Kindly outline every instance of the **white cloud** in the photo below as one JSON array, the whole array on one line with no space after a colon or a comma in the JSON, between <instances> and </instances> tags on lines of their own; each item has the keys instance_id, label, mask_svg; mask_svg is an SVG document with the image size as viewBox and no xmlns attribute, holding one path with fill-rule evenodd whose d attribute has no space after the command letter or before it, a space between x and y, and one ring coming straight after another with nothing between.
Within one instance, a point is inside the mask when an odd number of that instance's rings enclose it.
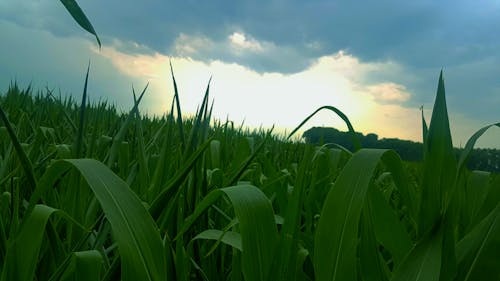
<instances>
[{"instance_id":1,"label":"white cloud","mask_svg":"<svg viewBox=\"0 0 500 281\"><path fill-rule=\"evenodd\" d=\"M252 38L247 38L247 37L244 33L240 32L235 32L229 36L228 39L230 43L232 48L237 52L241 51L242 50L247 50L253 52L262 52L264 49L263 45L258 41ZM269 43L265 44L268 45L272 45Z\"/></svg>"},{"instance_id":2,"label":"white cloud","mask_svg":"<svg viewBox=\"0 0 500 281\"><path fill-rule=\"evenodd\" d=\"M203 36L193 36L181 33L174 42L174 50L178 55L185 56L192 56L199 53L203 53L207 51L211 51L216 45L212 40L207 37Z\"/></svg>"},{"instance_id":3,"label":"white cloud","mask_svg":"<svg viewBox=\"0 0 500 281\"><path fill-rule=\"evenodd\" d=\"M378 101L382 103L398 103L408 101L411 95L407 91L405 86L391 82L382 83L368 86L367 87L368 92Z\"/></svg>"}]
</instances>

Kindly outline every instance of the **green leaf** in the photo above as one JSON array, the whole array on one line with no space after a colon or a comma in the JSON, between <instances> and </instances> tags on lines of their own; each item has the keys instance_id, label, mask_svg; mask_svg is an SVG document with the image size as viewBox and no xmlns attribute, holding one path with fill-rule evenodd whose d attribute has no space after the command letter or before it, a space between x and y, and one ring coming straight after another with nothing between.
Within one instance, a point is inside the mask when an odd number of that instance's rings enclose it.
<instances>
[{"instance_id":1,"label":"green leaf","mask_svg":"<svg viewBox=\"0 0 500 281\"><path fill-rule=\"evenodd\" d=\"M100 252L96 250L90 250L77 252L72 253L72 256L70 264L60 280L84 281L91 280L100 280L100 276L104 261L102 256Z\"/></svg>"},{"instance_id":2,"label":"green leaf","mask_svg":"<svg viewBox=\"0 0 500 281\"><path fill-rule=\"evenodd\" d=\"M134 103L133 107L128 114L127 117L122 125L119 130L113 138L112 146L111 146L107 162L107 166L110 167L113 165L119 152L120 147L130 124L141 101L149 85L149 82L145 87L141 93L139 97Z\"/></svg>"},{"instance_id":3,"label":"green leaf","mask_svg":"<svg viewBox=\"0 0 500 281\"><path fill-rule=\"evenodd\" d=\"M361 234L359 247L360 273L364 281L381 281L388 280L388 276L389 272L381 256L377 242L375 238L373 227L374 224L371 220L369 214L375 211L370 208L363 209L363 211L360 229Z\"/></svg>"},{"instance_id":4,"label":"green leaf","mask_svg":"<svg viewBox=\"0 0 500 281\"><path fill-rule=\"evenodd\" d=\"M498 204L495 209L478 224L474 228L471 232L466 235L462 240L457 243L456 249L458 265L458 269L457 280L463 281L484 280L498 280L500 276L500 258L497 251L500 247L500 204Z\"/></svg>"},{"instance_id":5,"label":"green leaf","mask_svg":"<svg viewBox=\"0 0 500 281\"><path fill-rule=\"evenodd\" d=\"M231 231L226 231L226 232L219 230L214 229L210 229L202 232L194 237L193 240L201 239L205 239L221 241L223 243L241 251L242 251L242 247L241 236L239 233Z\"/></svg>"},{"instance_id":6,"label":"green leaf","mask_svg":"<svg viewBox=\"0 0 500 281\"><path fill-rule=\"evenodd\" d=\"M352 137L353 144L355 152L361 148L361 143L351 123L346 115L341 111L335 107L331 106L322 106L315 111L307 117L288 135L287 139L289 139L310 119L320 111L324 109L327 109L335 113L345 122Z\"/></svg>"},{"instance_id":7,"label":"green leaf","mask_svg":"<svg viewBox=\"0 0 500 281\"><path fill-rule=\"evenodd\" d=\"M129 188L127 184L102 163L92 159L69 159L55 162L48 170L65 170L69 166L73 166L78 170L94 193L102 208L107 219L111 225L114 238L118 245L121 261L122 276L123 280L166 280L166 269L163 245L157 226L135 193Z\"/></svg>"},{"instance_id":8,"label":"green leaf","mask_svg":"<svg viewBox=\"0 0 500 281\"><path fill-rule=\"evenodd\" d=\"M466 167L465 166L465 165L470 155L473 150L475 144L480 137L490 128L494 126L500 127L500 123L496 123L484 127L479 130L471 136L467 142L465 147L460 156L458 163L458 170L459 172Z\"/></svg>"},{"instance_id":9,"label":"green leaf","mask_svg":"<svg viewBox=\"0 0 500 281\"><path fill-rule=\"evenodd\" d=\"M268 280L278 240L278 234L273 210L270 201L261 190L256 187L244 184L215 190L209 193L196 207L194 213L185 220L182 228L175 239L176 239L185 233L202 213L213 204L223 193L228 197L235 211L236 217L238 219L242 245L241 264L244 277L246 281Z\"/></svg>"},{"instance_id":10,"label":"green leaf","mask_svg":"<svg viewBox=\"0 0 500 281\"><path fill-rule=\"evenodd\" d=\"M444 83L441 72L439 79L438 87L425 147L424 146L425 154L421 199L417 233L420 238L432 229L440 219L444 206L444 202L448 201L455 185L455 178L457 165L453 149L445 97L445 92Z\"/></svg>"},{"instance_id":11,"label":"green leaf","mask_svg":"<svg viewBox=\"0 0 500 281\"><path fill-rule=\"evenodd\" d=\"M440 276L442 247L443 241L443 229L441 228L435 233L431 232L420 241L412 250L397 269L395 271L391 280L392 281L438 281Z\"/></svg>"},{"instance_id":12,"label":"green leaf","mask_svg":"<svg viewBox=\"0 0 500 281\"><path fill-rule=\"evenodd\" d=\"M361 149L351 157L338 177L333 187L326 197L316 231L314 246L314 264L316 279L320 281L341 280L357 280L357 256L358 238L360 217L366 194L374 176L376 167L385 153L394 153L393 151L374 149Z\"/></svg>"},{"instance_id":13,"label":"green leaf","mask_svg":"<svg viewBox=\"0 0 500 281\"><path fill-rule=\"evenodd\" d=\"M465 212L467 216L466 219L467 224L465 225L470 231L470 227L475 225L478 222L476 218L487 197L490 186L490 173L481 171L472 171L468 177L467 184L465 190L465 197L466 199L464 203L461 207Z\"/></svg>"},{"instance_id":14,"label":"green leaf","mask_svg":"<svg viewBox=\"0 0 500 281\"><path fill-rule=\"evenodd\" d=\"M183 167L179 170L173 178L161 192L161 193L156 196L149 209L152 216L155 219L159 218L167 202L174 193L176 197L181 193L181 188L179 188L190 172L198 160L203 154L204 151L208 148L210 144L212 139L209 139L197 149L185 163Z\"/></svg>"},{"instance_id":15,"label":"green leaf","mask_svg":"<svg viewBox=\"0 0 500 281\"><path fill-rule=\"evenodd\" d=\"M140 195L144 195L143 194L149 185L150 179L150 175L149 168L147 160L146 152L146 148L144 140L144 133L143 129L141 116L138 107L135 108L136 124L136 130L138 134L137 140L138 142L138 154L140 185L140 190L139 188ZM134 104L138 102L135 94L135 90L133 89Z\"/></svg>"},{"instance_id":16,"label":"green leaf","mask_svg":"<svg viewBox=\"0 0 500 281\"><path fill-rule=\"evenodd\" d=\"M277 244L278 236L273 210L269 199L256 187L249 185L239 185L233 187L223 188L222 190L229 198L234 208L237 217L239 221L239 226L242 242L242 267L245 280L250 281L267 280L275 253L275 248Z\"/></svg>"},{"instance_id":17,"label":"green leaf","mask_svg":"<svg viewBox=\"0 0 500 281\"><path fill-rule=\"evenodd\" d=\"M33 190L36 186L37 182L33 169L33 166L30 160L26 154L17 137L11 123L0 105L0 118L4 123L6 127L8 134L11 139L13 145L20 160L23 169L26 175L28 183Z\"/></svg>"},{"instance_id":18,"label":"green leaf","mask_svg":"<svg viewBox=\"0 0 500 281\"><path fill-rule=\"evenodd\" d=\"M186 141L186 139L184 131L184 124L182 120L182 114L180 105L180 101L179 94L177 86L171 61L170 60L170 64L171 76L173 81L174 93L174 100L176 105L177 115L177 119L179 128L179 132L181 140L181 146L183 151L184 151L186 146L187 146Z\"/></svg>"},{"instance_id":19,"label":"green leaf","mask_svg":"<svg viewBox=\"0 0 500 281\"><path fill-rule=\"evenodd\" d=\"M78 4L75 0L60 0L70 14L77 23L84 29L88 32L94 35L96 39L100 49L101 47L101 43L99 38L94 28Z\"/></svg>"},{"instance_id":20,"label":"green leaf","mask_svg":"<svg viewBox=\"0 0 500 281\"><path fill-rule=\"evenodd\" d=\"M421 109L421 113L422 127L422 138L424 146L426 145L426 141L428 133L428 128L424 115L423 104L420 109ZM425 149L424 150L425 152Z\"/></svg>"},{"instance_id":21,"label":"green leaf","mask_svg":"<svg viewBox=\"0 0 500 281\"><path fill-rule=\"evenodd\" d=\"M90 62L89 62L85 79L84 87L81 104L80 106L79 123L78 132L77 136L75 140L75 147L74 158L79 158L82 156L84 140L85 120L85 116L87 100L87 89L88 81L90 66Z\"/></svg>"},{"instance_id":22,"label":"green leaf","mask_svg":"<svg viewBox=\"0 0 500 281\"><path fill-rule=\"evenodd\" d=\"M395 266L399 265L400 263L412 248L412 242L402 223L399 220L395 213L384 199L379 191L372 188L368 192L368 205L371 211L366 214L372 218L374 233L379 242L391 253Z\"/></svg>"},{"instance_id":23,"label":"green leaf","mask_svg":"<svg viewBox=\"0 0 500 281\"><path fill-rule=\"evenodd\" d=\"M21 281L25 280L28 281L34 280L36 267L37 266L39 253L45 231L45 228L49 218L57 209L52 208L45 205L35 205L30 215L24 219L19 232L16 236L9 239L5 263L4 263L1 280L4 281L16 280Z\"/></svg>"}]
</instances>

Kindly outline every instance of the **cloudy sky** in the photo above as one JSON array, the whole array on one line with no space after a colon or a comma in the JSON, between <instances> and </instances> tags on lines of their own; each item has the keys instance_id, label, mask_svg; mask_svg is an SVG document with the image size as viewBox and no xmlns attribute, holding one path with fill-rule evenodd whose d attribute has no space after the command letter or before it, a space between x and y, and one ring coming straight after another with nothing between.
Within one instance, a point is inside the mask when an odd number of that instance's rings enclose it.
<instances>
[{"instance_id":1,"label":"cloudy sky","mask_svg":"<svg viewBox=\"0 0 500 281\"><path fill-rule=\"evenodd\" d=\"M185 112L194 112L201 101L208 80L212 75L211 96L215 101L214 112L215 118L232 120L253 127L275 125L281 133L292 129L317 108L323 105L333 105L349 115L355 129L364 133L374 132L380 136L421 140L420 105L424 105L426 117L430 119L439 71L444 70L448 107L455 146L463 146L470 135L483 126L500 120L500 0L411 1L383 0L375 1L339 0L200 1L186 0L162 1L88 0L79 2L101 38L103 45L100 50L93 37L78 27L58 0L0 0L0 92L4 92L13 79L26 86L31 82L38 88L60 89L63 94L81 95L87 63L91 61L90 98L96 100L104 97L126 111L132 104L131 87L140 88L151 83L140 110L152 114L163 114L169 109L173 93L168 64L172 60L181 96L181 103ZM312 119L308 126L333 126L343 130L345 126L331 113L325 112ZM478 144L483 147L500 147L500 130L491 129Z\"/></svg>"}]
</instances>

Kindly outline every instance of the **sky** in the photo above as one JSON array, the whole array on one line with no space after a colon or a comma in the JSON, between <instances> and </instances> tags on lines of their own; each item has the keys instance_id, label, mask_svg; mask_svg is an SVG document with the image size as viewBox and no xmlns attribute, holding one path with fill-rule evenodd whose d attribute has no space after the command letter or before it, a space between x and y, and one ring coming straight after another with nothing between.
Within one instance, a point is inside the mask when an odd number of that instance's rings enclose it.
<instances>
[{"instance_id":1,"label":"sky","mask_svg":"<svg viewBox=\"0 0 500 281\"><path fill-rule=\"evenodd\" d=\"M454 146L463 147L471 135L482 127L500 120L500 0L411 1L383 0L375 1L343 0L285 1L281 0L201 1L188 0L160 1L96 0L78 1L102 40L102 48L98 47L94 37L79 27L58 0L0 0L0 93L5 92L12 80L23 86L32 83L36 89L54 89L64 95L81 96L87 66L90 61L89 93L91 100L106 99L125 111L133 105L132 87L139 91L149 82L149 86L140 108L142 113L162 115L170 109L173 93L169 62L173 65L184 113L193 115L201 101L211 76L210 94L214 102L214 118L221 120L228 119L251 128L275 126L278 133L289 132L311 113L322 105L330 105L338 108L348 116L357 132L376 133L379 137L421 140L421 123L419 107L423 105L426 118L430 120L440 70L444 72L448 110ZM327 126L346 130L345 124L331 112L322 112L309 121L304 128ZM491 128L479 141L477 146L500 148L500 128Z\"/></svg>"}]
</instances>

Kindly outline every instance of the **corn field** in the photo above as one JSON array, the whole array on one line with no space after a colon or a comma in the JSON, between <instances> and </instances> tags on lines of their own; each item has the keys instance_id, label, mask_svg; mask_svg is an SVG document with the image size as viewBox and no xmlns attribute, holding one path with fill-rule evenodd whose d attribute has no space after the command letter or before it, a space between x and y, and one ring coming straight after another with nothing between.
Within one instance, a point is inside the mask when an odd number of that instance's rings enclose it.
<instances>
[{"instance_id":1,"label":"corn field","mask_svg":"<svg viewBox=\"0 0 500 281\"><path fill-rule=\"evenodd\" d=\"M0 233L0 264L1 280L360 280L500 280L500 175L467 170L465 163L477 139L494 124L482 128L470 138L458 160L453 152L442 74L439 78L436 98L429 127L422 114L423 163L403 162L397 153L390 150L361 148L348 117L333 106L323 106L306 118L288 138L276 136L269 130L250 130L235 126L231 121L211 120L212 109L208 86L195 117L185 118L181 111L181 98L173 75L175 93L170 110L162 117L140 115L140 103L148 87L137 95L133 91L134 107L124 114L106 102L89 103L87 92L88 70L81 102L57 96L51 91L22 90L14 83L0 98ZM329 110L343 120L353 134L354 152L330 143L317 147L289 139L319 110Z\"/></svg>"}]
</instances>

